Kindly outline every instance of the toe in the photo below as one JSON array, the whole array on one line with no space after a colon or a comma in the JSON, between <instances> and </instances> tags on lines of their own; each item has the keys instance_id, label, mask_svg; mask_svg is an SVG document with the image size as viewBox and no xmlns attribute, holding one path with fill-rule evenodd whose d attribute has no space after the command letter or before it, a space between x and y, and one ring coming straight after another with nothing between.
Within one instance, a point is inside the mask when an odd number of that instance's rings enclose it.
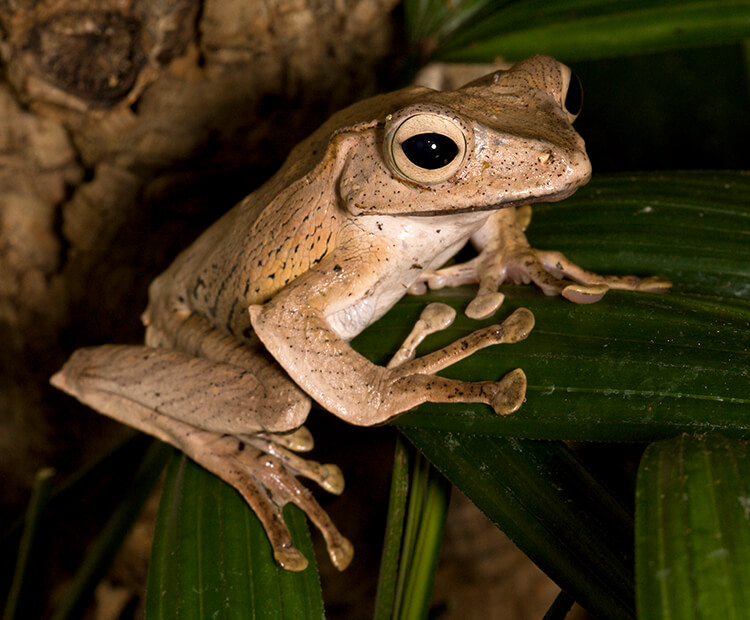
<instances>
[{"instance_id":1,"label":"toe","mask_svg":"<svg viewBox=\"0 0 750 620\"><path fill-rule=\"evenodd\" d=\"M274 548L274 558L279 565L286 570L297 572L305 570L308 565L308 561L305 557L299 550L292 546L293 547Z\"/></svg>"},{"instance_id":2,"label":"toe","mask_svg":"<svg viewBox=\"0 0 750 620\"><path fill-rule=\"evenodd\" d=\"M329 557L336 568L340 571L345 570L352 561L354 550L352 545L345 537L339 537L335 544L332 544L328 546Z\"/></svg>"},{"instance_id":3,"label":"toe","mask_svg":"<svg viewBox=\"0 0 750 620\"><path fill-rule=\"evenodd\" d=\"M655 276L642 279L637 286L636 290L644 292L657 293L663 293L669 291L673 284L667 279L662 277Z\"/></svg>"}]
</instances>

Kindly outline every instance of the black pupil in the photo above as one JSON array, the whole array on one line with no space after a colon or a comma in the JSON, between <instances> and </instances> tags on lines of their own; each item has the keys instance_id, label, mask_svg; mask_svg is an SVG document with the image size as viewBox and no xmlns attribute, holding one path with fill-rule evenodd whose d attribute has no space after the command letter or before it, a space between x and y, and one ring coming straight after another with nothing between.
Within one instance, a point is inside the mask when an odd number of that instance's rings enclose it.
<instances>
[{"instance_id":1,"label":"black pupil","mask_svg":"<svg viewBox=\"0 0 750 620\"><path fill-rule=\"evenodd\" d=\"M412 163L421 168L431 170L442 168L454 160L458 152L458 147L454 141L445 135L434 133L423 133L412 136L400 144L405 155Z\"/></svg>"},{"instance_id":2,"label":"black pupil","mask_svg":"<svg viewBox=\"0 0 750 620\"><path fill-rule=\"evenodd\" d=\"M583 101L583 93L581 84L579 79L575 74L571 74L568 90L566 94L565 105L566 110L571 114L575 116L579 114L581 110Z\"/></svg>"}]
</instances>

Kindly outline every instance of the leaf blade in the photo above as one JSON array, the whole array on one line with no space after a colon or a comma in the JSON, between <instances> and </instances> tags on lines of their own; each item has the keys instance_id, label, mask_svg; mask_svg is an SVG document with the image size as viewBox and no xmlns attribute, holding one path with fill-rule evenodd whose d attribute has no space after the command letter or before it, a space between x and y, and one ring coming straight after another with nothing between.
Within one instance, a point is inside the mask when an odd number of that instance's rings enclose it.
<instances>
[{"instance_id":1,"label":"leaf blade","mask_svg":"<svg viewBox=\"0 0 750 620\"><path fill-rule=\"evenodd\" d=\"M257 518L235 490L182 455L175 454L169 465L157 521L146 598L146 618L207 618L324 618L322 596L305 517L293 506L284 507L284 516L295 543L311 563L305 571L294 573L281 569L274 561L266 534Z\"/></svg>"},{"instance_id":2,"label":"leaf blade","mask_svg":"<svg viewBox=\"0 0 750 620\"><path fill-rule=\"evenodd\" d=\"M730 440L716 434L703 437L683 436L651 445L644 455L638 475L636 522L638 608L642 618L744 617L750 604L750 513L746 499L750 490L750 448L746 441Z\"/></svg>"},{"instance_id":3,"label":"leaf blade","mask_svg":"<svg viewBox=\"0 0 750 620\"><path fill-rule=\"evenodd\" d=\"M740 42L750 34L750 9L745 2L718 2L714 0L698 0L677 3L666 0L643 0L620 3L603 0L533 0L526 2L492 3L472 0L448 3L426 4L407 2L407 28L412 46L425 51L442 60L465 62L489 62L498 57L515 61L536 53L546 53L568 61L647 53L699 46L726 44Z\"/></svg>"},{"instance_id":4,"label":"leaf blade","mask_svg":"<svg viewBox=\"0 0 750 620\"><path fill-rule=\"evenodd\" d=\"M391 487L385 537L381 557L374 615L374 620L389 620L393 615L399 569L400 554L403 540L403 535L409 486L408 472L409 466L409 456L404 440L399 436L396 443L391 483Z\"/></svg>"},{"instance_id":5,"label":"leaf blade","mask_svg":"<svg viewBox=\"0 0 750 620\"><path fill-rule=\"evenodd\" d=\"M563 444L556 442L540 442L462 434L436 430L409 427L401 430L448 479L460 489L544 571L591 612L606 617L634 617L632 559L632 519L618 501L591 476ZM596 574L591 572L591 566L597 566Z\"/></svg>"},{"instance_id":6,"label":"leaf blade","mask_svg":"<svg viewBox=\"0 0 750 620\"><path fill-rule=\"evenodd\" d=\"M528 234L534 247L563 250L574 261L601 272L649 274L660 273L673 279L674 291L664 296L612 291L599 303L581 307L558 298L547 298L529 286L502 286L507 299L497 318L506 316L518 305L533 310L537 325L526 342L486 349L450 368L445 375L470 380L495 380L516 366L525 369L529 383L526 403L513 416L497 417L487 407L475 405L426 405L399 418L399 425L504 436L556 439L650 441L688 432L718 429L733 437L750 437L749 385L750 337L750 207L744 198L750 191L750 174L738 172L692 172L605 176L595 179L571 198L556 205L538 205ZM491 321L477 322L464 318L463 310L473 294L473 288L432 292L427 298L407 297L390 313L352 343L375 361L382 361L400 342L427 301L442 301L459 310L455 325L426 341L426 348L438 348Z\"/></svg>"}]
</instances>

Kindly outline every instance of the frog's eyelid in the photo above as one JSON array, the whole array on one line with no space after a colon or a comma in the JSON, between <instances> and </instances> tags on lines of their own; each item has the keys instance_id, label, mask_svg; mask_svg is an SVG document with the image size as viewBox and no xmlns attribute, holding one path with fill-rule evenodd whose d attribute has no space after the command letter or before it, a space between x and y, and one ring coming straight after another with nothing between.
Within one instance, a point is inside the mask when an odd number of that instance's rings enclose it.
<instances>
[{"instance_id":1,"label":"frog's eyelid","mask_svg":"<svg viewBox=\"0 0 750 620\"><path fill-rule=\"evenodd\" d=\"M562 88L560 104L571 122L575 120L581 112L583 103L583 90L581 82L577 75L571 69L564 65L561 65L562 72L563 88Z\"/></svg>"},{"instance_id":2,"label":"frog's eyelid","mask_svg":"<svg viewBox=\"0 0 750 620\"><path fill-rule=\"evenodd\" d=\"M581 82L577 75L571 71L567 90L565 95L564 104L565 110L571 115L573 120L580 114L583 103L583 90Z\"/></svg>"},{"instance_id":3,"label":"frog's eyelid","mask_svg":"<svg viewBox=\"0 0 750 620\"><path fill-rule=\"evenodd\" d=\"M400 176L420 184L427 185L445 181L454 175L463 164L467 148L467 137L458 122L440 114L428 112L416 112L387 129L384 143L386 159L390 167ZM442 166L433 168L419 166L401 146L416 136L440 136L449 140L457 147L452 159ZM437 148L442 140L437 138L433 142Z\"/></svg>"}]
</instances>

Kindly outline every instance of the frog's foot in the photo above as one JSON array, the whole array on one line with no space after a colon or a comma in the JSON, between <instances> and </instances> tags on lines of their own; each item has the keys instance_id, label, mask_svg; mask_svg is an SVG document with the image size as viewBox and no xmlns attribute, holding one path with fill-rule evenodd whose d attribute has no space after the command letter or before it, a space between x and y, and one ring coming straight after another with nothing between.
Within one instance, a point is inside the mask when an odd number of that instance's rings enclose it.
<instances>
[{"instance_id":1,"label":"frog's foot","mask_svg":"<svg viewBox=\"0 0 750 620\"><path fill-rule=\"evenodd\" d=\"M257 419L250 416L253 400L247 396L260 388L249 373L239 368L173 351L134 346L104 346L78 350L51 380L52 384L102 413L172 445L235 488L258 516L269 538L276 561L285 569L297 571L307 567L307 560L294 546L281 512L284 505L290 502L302 509L321 531L333 564L342 571L350 563L353 553L352 546L339 532L308 489L297 480L297 474L311 479L330 492L339 493L344 489L343 477L338 467L306 460L294 453L312 449L312 437L303 426L291 433L252 432L245 434L235 428L258 428L258 419L267 419L258 405L255 412ZM168 382L159 374L165 367L179 377L200 377L202 382ZM278 399L271 406L283 408L283 400ZM213 426L209 429L198 427L198 422ZM127 373L134 368L139 370L132 378Z\"/></svg>"},{"instance_id":2,"label":"frog's foot","mask_svg":"<svg viewBox=\"0 0 750 620\"><path fill-rule=\"evenodd\" d=\"M332 563L340 570L345 569L353 558L352 544L343 537L307 488L295 476L302 475L314 480L328 490L338 493L343 490L343 477L337 466L305 461L280 444L286 442L283 437L280 442L274 441L279 435L234 436L218 434L193 428L184 429L185 424L175 420L160 420L160 431L169 433L173 439L169 442L185 452L188 456L235 488L251 507L263 525L272 547L274 558L281 567L293 571L302 571L308 566L308 560L294 545L282 515L283 506L291 502L298 506L320 530L325 540Z\"/></svg>"},{"instance_id":3,"label":"frog's foot","mask_svg":"<svg viewBox=\"0 0 750 620\"><path fill-rule=\"evenodd\" d=\"M302 459L274 441L277 436L261 436L239 438L214 435L210 442L200 440L198 462L234 487L249 504L262 523L271 544L275 560L285 569L295 571L305 570L308 563L303 554L293 545L289 531L283 519L281 511L284 505L291 502L298 506L318 528L323 535L331 561L338 570L345 570L353 556L353 548L350 542L342 536L327 514L321 507L307 488L299 482L295 475L301 475L314 480L331 492L340 493L343 489L343 477L339 468L334 465L324 465ZM190 446L182 445L183 449L192 457Z\"/></svg>"},{"instance_id":4,"label":"frog's foot","mask_svg":"<svg viewBox=\"0 0 750 620\"><path fill-rule=\"evenodd\" d=\"M525 260L516 262L516 269L524 283L530 278L548 295L560 294L567 299L576 303L592 303L597 301L610 289L626 290L655 293L666 293L671 287L671 282L664 278L656 276L643 278L632 275L619 276L615 275L602 275L586 270L570 260L559 251L547 251L529 248L523 255ZM526 267L528 260L532 261L530 269ZM531 251L533 258L526 257ZM514 281L518 282L518 275ZM554 279L550 279L549 273Z\"/></svg>"},{"instance_id":5,"label":"frog's foot","mask_svg":"<svg viewBox=\"0 0 750 620\"><path fill-rule=\"evenodd\" d=\"M276 562L285 570L302 571L309 565L307 559L294 545L282 514L283 506L290 502L298 506L319 529L324 538L331 561L338 570L345 570L353 556L353 546L339 531L308 489L297 479L297 475L307 477L332 493L342 493L344 485L343 475L337 466L306 460L291 452L288 438L277 434L261 434L250 436L221 435L192 427L185 429L185 424L175 420L160 420L160 430L172 436L171 443L183 451L191 458L235 488L250 506L261 522L270 542Z\"/></svg>"},{"instance_id":6,"label":"frog's foot","mask_svg":"<svg viewBox=\"0 0 750 620\"><path fill-rule=\"evenodd\" d=\"M582 268L559 252L534 249L524 245L514 245L499 251L484 252L470 261L443 269L423 274L422 279L433 289L470 283L479 283L479 289L475 299L467 306L466 314L472 318L480 319L492 315L502 303L503 295L496 290L505 281L521 284L535 283L547 295L560 295L576 303L592 303L600 300L608 290L613 289L660 293L668 291L672 284L662 277L649 277L600 275Z\"/></svg>"}]
</instances>

